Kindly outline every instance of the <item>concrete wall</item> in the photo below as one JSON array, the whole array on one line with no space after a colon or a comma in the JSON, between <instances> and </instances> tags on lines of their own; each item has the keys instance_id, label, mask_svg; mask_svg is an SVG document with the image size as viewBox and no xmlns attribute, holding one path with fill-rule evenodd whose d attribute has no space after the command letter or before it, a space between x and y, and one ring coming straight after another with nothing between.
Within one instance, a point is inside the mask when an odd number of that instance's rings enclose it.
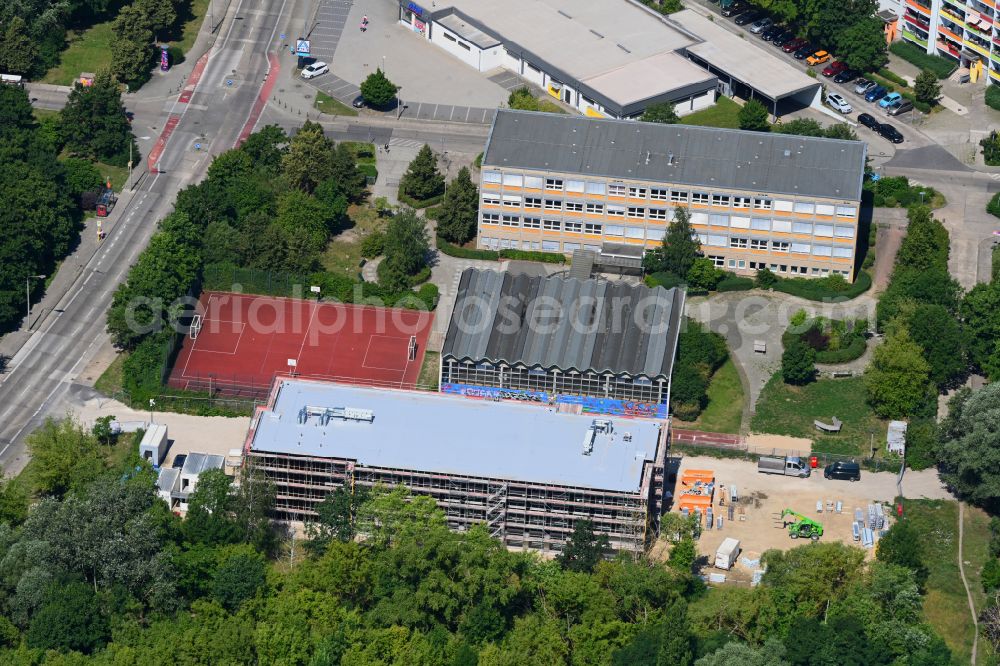
<instances>
[{"instance_id":1,"label":"concrete wall","mask_svg":"<svg viewBox=\"0 0 1000 666\"><path fill-rule=\"evenodd\" d=\"M450 54L470 66L481 72L480 59L481 49L466 40L459 37L451 31L435 23L432 28L430 36L430 41L442 48Z\"/></svg>"}]
</instances>

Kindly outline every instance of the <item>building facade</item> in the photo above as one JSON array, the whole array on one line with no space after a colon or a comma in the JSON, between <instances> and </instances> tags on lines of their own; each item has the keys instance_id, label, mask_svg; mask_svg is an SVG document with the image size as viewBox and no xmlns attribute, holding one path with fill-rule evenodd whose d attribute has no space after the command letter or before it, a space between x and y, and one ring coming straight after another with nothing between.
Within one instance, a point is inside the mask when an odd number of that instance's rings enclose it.
<instances>
[{"instance_id":1,"label":"building facade","mask_svg":"<svg viewBox=\"0 0 1000 666\"><path fill-rule=\"evenodd\" d=\"M720 268L748 275L763 267L788 277L819 277L837 274L853 282L866 148L865 143L697 127L576 118L503 110L498 113L483 157L478 242L482 248L538 250L570 254L579 248L599 252L605 243L634 245L646 250L660 245L678 206L687 208L705 254Z\"/></svg>"},{"instance_id":2,"label":"building facade","mask_svg":"<svg viewBox=\"0 0 1000 666\"><path fill-rule=\"evenodd\" d=\"M1000 27L996 24L1000 17L994 0L903 0L901 8L902 16L899 33L902 39L916 45L930 54L938 55L951 60L958 66L969 67L976 76L988 73L988 80L993 83L1000 83Z\"/></svg>"}]
</instances>

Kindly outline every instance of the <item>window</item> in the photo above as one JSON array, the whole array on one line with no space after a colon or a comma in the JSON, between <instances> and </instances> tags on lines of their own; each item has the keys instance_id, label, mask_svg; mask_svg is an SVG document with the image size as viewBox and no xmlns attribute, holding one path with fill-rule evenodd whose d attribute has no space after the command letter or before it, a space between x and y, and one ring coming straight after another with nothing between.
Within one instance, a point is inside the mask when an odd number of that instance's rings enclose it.
<instances>
[{"instance_id":1,"label":"window","mask_svg":"<svg viewBox=\"0 0 1000 666\"><path fill-rule=\"evenodd\" d=\"M531 209L540 209L542 206L542 199L539 197L525 197L524 202L524 207Z\"/></svg>"},{"instance_id":2,"label":"window","mask_svg":"<svg viewBox=\"0 0 1000 666\"><path fill-rule=\"evenodd\" d=\"M564 221L564 231L568 233L581 233L583 226L581 222Z\"/></svg>"},{"instance_id":3,"label":"window","mask_svg":"<svg viewBox=\"0 0 1000 666\"><path fill-rule=\"evenodd\" d=\"M825 245L814 245L812 249L812 254L818 256L832 256L832 247Z\"/></svg>"},{"instance_id":4,"label":"window","mask_svg":"<svg viewBox=\"0 0 1000 666\"><path fill-rule=\"evenodd\" d=\"M782 200L777 200L773 202L773 210L781 212L792 212L794 205L792 201ZM758 200L755 200L755 208L757 208L756 204Z\"/></svg>"},{"instance_id":5,"label":"window","mask_svg":"<svg viewBox=\"0 0 1000 666\"><path fill-rule=\"evenodd\" d=\"M698 205L707 205L711 199L707 193L693 192L691 194L691 203Z\"/></svg>"},{"instance_id":6,"label":"window","mask_svg":"<svg viewBox=\"0 0 1000 666\"><path fill-rule=\"evenodd\" d=\"M837 216L839 217L854 218L857 214L857 209L852 206L837 206L836 211Z\"/></svg>"},{"instance_id":7,"label":"window","mask_svg":"<svg viewBox=\"0 0 1000 666\"><path fill-rule=\"evenodd\" d=\"M734 216L730 218L730 227L737 229L749 229L751 224L751 219L747 217Z\"/></svg>"},{"instance_id":8,"label":"window","mask_svg":"<svg viewBox=\"0 0 1000 666\"><path fill-rule=\"evenodd\" d=\"M568 243L564 243L564 252L571 252L581 248L579 243L570 243L566 242Z\"/></svg>"},{"instance_id":9,"label":"window","mask_svg":"<svg viewBox=\"0 0 1000 666\"><path fill-rule=\"evenodd\" d=\"M524 217L522 225L525 228L537 229L541 228L541 219L533 217Z\"/></svg>"},{"instance_id":10,"label":"window","mask_svg":"<svg viewBox=\"0 0 1000 666\"><path fill-rule=\"evenodd\" d=\"M608 196L623 197L626 195L626 186L623 184L610 184L608 187Z\"/></svg>"},{"instance_id":11,"label":"window","mask_svg":"<svg viewBox=\"0 0 1000 666\"><path fill-rule=\"evenodd\" d=\"M792 228L791 222L788 220L782 220L776 219L772 221L772 231L786 233L790 233Z\"/></svg>"},{"instance_id":12,"label":"window","mask_svg":"<svg viewBox=\"0 0 1000 666\"><path fill-rule=\"evenodd\" d=\"M561 222L558 220L545 219L547 220L543 220L543 229L547 231L559 231L561 228Z\"/></svg>"},{"instance_id":13,"label":"window","mask_svg":"<svg viewBox=\"0 0 1000 666\"><path fill-rule=\"evenodd\" d=\"M662 240L665 234L665 228L648 228L646 234L648 240L653 240L658 241Z\"/></svg>"},{"instance_id":14,"label":"window","mask_svg":"<svg viewBox=\"0 0 1000 666\"><path fill-rule=\"evenodd\" d=\"M723 268L725 265L725 258L721 256L708 255L707 258L712 261L714 266L718 268Z\"/></svg>"},{"instance_id":15,"label":"window","mask_svg":"<svg viewBox=\"0 0 1000 666\"><path fill-rule=\"evenodd\" d=\"M546 210L562 210L562 201L558 200L546 199L544 202L544 206Z\"/></svg>"},{"instance_id":16,"label":"window","mask_svg":"<svg viewBox=\"0 0 1000 666\"><path fill-rule=\"evenodd\" d=\"M483 205L499 206L501 203L500 199L493 195L484 195L482 199Z\"/></svg>"},{"instance_id":17,"label":"window","mask_svg":"<svg viewBox=\"0 0 1000 666\"><path fill-rule=\"evenodd\" d=\"M603 214L604 210L604 205L599 203L586 203L586 212L589 214Z\"/></svg>"},{"instance_id":18,"label":"window","mask_svg":"<svg viewBox=\"0 0 1000 666\"><path fill-rule=\"evenodd\" d=\"M713 214L709 216L709 224L714 226L729 227L730 216L726 215Z\"/></svg>"},{"instance_id":19,"label":"window","mask_svg":"<svg viewBox=\"0 0 1000 666\"><path fill-rule=\"evenodd\" d=\"M816 204L816 214L819 215L831 216L834 215L835 209L834 205L824 204Z\"/></svg>"},{"instance_id":20,"label":"window","mask_svg":"<svg viewBox=\"0 0 1000 666\"><path fill-rule=\"evenodd\" d=\"M626 227L626 238L640 239L644 238L644 227Z\"/></svg>"},{"instance_id":21,"label":"window","mask_svg":"<svg viewBox=\"0 0 1000 666\"><path fill-rule=\"evenodd\" d=\"M541 245L543 251L555 252L559 252L559 241L542 241Z\"/></svg>"},{"instance_id":22,"label":"window","mask_svg":"<svg viewBox=\"0 0 1000 666\"><path fill-rule=\"evenodd\" d=\"M810 253L810 243L801 243L793 242L791 245L791 252L796 253L802 253L806 254Z\"/></svg>"},{"instance_id":23,"label":"window","mask_svg":"<svg viewBox=\"0 0 1000 666\"><path fill-rule=\"evenodd\" d=\"M687 202L689 198L688 192L684 191L676 190L671 190L670 195L670 202L682 203Z\"/></svg>"},{"instance_id":24,"label":"window","mask_svg":"<svg viewBox=\"0 0 1000 666\"><path fill-rule=\"evenodd\" d=\"M755 230L767 231L770 230L770 220L766 218L753 218L751 225L751 228Z\"/></svg>"},{"instance_id":25,"label":"window","mask_svg":"<svg viewBox=\"0 0 1000 666\"><path fill-rule=\"evenodd\" d=\"M750 249L755 250L767 250L768 246L768 241L764 240L754 239L750 239Z\"/></svg>"},{"instance_id":26,"label":"window","mask_svg":"<svg viewBox=\"0 0 1000 666\"><path fill-rule=\"evenodd\" d=\"M523 176L519 174L504 174L503 179L503 186L521 187L523 184Z\"/></svg>"},{"instance_id":27,"label":"window","mask_svg":"<svg viewBox=\"0 0 1000 666\"><path fill-rule=\"evenodd\" d=\"M667 210L658 208L649 208L648 211L648 218L656 220L667 220Z\"/></svg>"},{"instance_id":28,"label":"window","mask_svg":"<svg viewBox=\"0 0 1000 666\"><path fill-rule=\"evenodd\" d=\"M506 195L506 193L503 197L503 206L508 207L521 207L521 197L518 195Z\"/></svg>"},{"instance_id":29,"label":"window","mask_svg":"<svg viewBox=\"0 0 1000 666\"><path fill-rule=\"evenodd\" d=\"M585 185L584 181L578 180L566 180L565 183L565 190L568 192L583 193L585 189Z\"/></svg>"},{"instance_id":30,"label":"window","mask_svg":"<svg viewBox=\"0 0 1000 666\"><path fill-rule=\"evenodd\" d=\"M712 235L710 234L705 236L704 244L711 246L722 247L727 246L728 242L728 237L721 235Z\"/></svg>"},{"instance_id":31,"label":"window","mask_svg":"<svg viewBox=\"0 0 1000 666\"><path fill-rule=\"evenodd\" d=\"M815 213L815 206L813 203L803 202L796 202L794 205L794 212L798 214L807 214L811 215Z\"/></svg>"},{"instance_id":32,"label":"window","mask_svg":"<svg viewBox=\"0 0 1000 666\"><path fill-rule=\"evenodd\" d=\"M604 234L610 236L624 236L624 226L618 225L604 225Z\"/></svg>"},{"instance_id":33,"label":"window","mask_svg":"<svg viewBox=\"0 0 1000 666\"><path fill-rule=\"evenodd\" d=\"M534 189L542 189L543 185L543 180L540 176L535 176L526 175L524 178L524 187Z\"/></svg>"},{"instance_id":34,"label":"window","mask_svg":"<svg viewBox=\"0 0 1000 666\"><path fill-rule=\"evenodd\" d=\"M482 213L482 223L486 225L494 225L499 224L499 214L493 213Z\"/></svg>"},{"instance_id":35,"label":"window","mask_svg":"<svg viewBox=\"0 0 1000 666\"><path fill-rule=\"evenodd\" d=\"M603 225L598 223L585 223L584 228L584 232L588 234L601 234L602 232Z\"/></svg>"},{"instance_id":36,"label":"window","mask_svg":"<svg viewBox=\"0 0 1000 666\"><path fill-rule=\"evenodd\" d=\"M851 226L847 226L837 225L835 228L835 236L839 238L853 238L855 234L855 229Z\"/></svg>"},{"instance_id":37,"label":"window","mask_svg":"<svg viewBox=\"0 0 1000 666\"><path fill-rule=\"evenodd\" d=\"M722 194L712 194L712 206L719 206L728 207L730 203L730 196Z\"/></svg>"},{"instance_id":38,"label":"window","mask_svg":"<svg viewBox=\"0 0 1000 666\"><path fill-rule=\"evenodd\" d=\"M645 218L645 208L639 207L634 207L630 206L627 210L628 210L628 217L632 218L636 218L640 219Z\"/></svg>"},{"instance_id":39,"label":"window","mask_svg":"<svg viewBox=\"0 0 1000 666\"><path fill-rule=\"evenodd\" d=\"M552 190L557 190L561 191L563 188L563 182L561 179L549 178L545 178L545 189Z\"/></svg>"},{"instance_id":40,"label":"window","mask_svg":"<svg viewBox=\"0 0 1000 666\"><path fill-rule=\"evenodd\" d=\"M596 195L604 195L606 192L606 188L605 183L601 182L596 182L588 181L586 184L586 193Z\"/></svg>"},{"instance_id":41,"label":"window","mask_svg":"<svg viewBox=\"0 0 1000 666\"><path fill-rule=\"evenodd\" d=\"M485 183L490 183L497 184L501 183L502 179L501 173L496 171L484 171L482 175L483 181Z\"/></svg>"},{"instance_id":42,"label":"window","mask_svg":"<svg viewBox=\"0 0 1000 666\"><path fill-rule=\"evenodd\" d=\"M748 239L744 238L734 237L730 239L730 247L735 248L747 248L748 244Z\"/></svg>"},{"instance_id":43,"label":"window","mask_svg":"<svg viewBox=\"0 0 1000 666\"><path fill-rule=\"evenodd\" d=\"M759 210L767 210L778 209L776 203L772 202L772 200L765 198L755 198L753 204L754 209Z\"/></svg>"},{"instance_id":44,"label":"window","mask_svg":"<svg viewBox=\"0 0 1000 666\"><path fill-rule=\"evenodd\" d=\"M732 202L733 208L738 208L749 209L751 206L751 198L749 197L734 196Z\"/></svg>"},{"instance_id":45,"label":"window","mask_svg":"<svg viewBox=\"0 0 1000 666\"><path fill-rule=\"evenodd\" d=\"M457 40L454 36L447 32L443 32L444 37L448 40L454 42L458 41Z\"/></svg>"},{"instance_id":46,"label":"window","mask_svg":"<svg viewBox=\"0 0 1000 666\"><path fill-rule=\"evenodd\" d=\"M792 226L794 233L803 234L812 234L812 223L802 222L794 222Z\"/></svg>"},{"instance_id":47,"label":"window","mask_svg":"<svg viewBox=\"0 0 1000 666\"><path fill-rule=\"evenodd\" d=\"M848 258L852 257L852 252L851 248L841 247L833 247L833 257Z\"/></svg>"},{"instance_id":48,"label":"window","mask_svg":"<svg viewBox=\"0 0 1000 666\"><path fill-rule=\"evenodd\" d=\"M628 196L632 198L640 198L644 199L647 195L647 189L644 187L630 186L628 189Z\"/></svg>"},{"instance_id":49,"label":"window","mask_svg":"<svg viewBox=\"0 0 1000 666\"><path fill-rule=\"evenodd\" d=\"M607 216L625 217L625 206L614 204L607 204Z\"/></svg>"},{"instance_id":50,"label":"window","mask_svg":"<svg viewBox=\"0 0 1000 666\"><path fill-rule=\"evenodd\" d=\"M728 262L728 266L731 268L735 268L736 266L736 260L734 259L729 259Z\"/></svg>"},{"instance_id":51,"label":"window","mask_svg":"<svg viewBox=\"0 0 1000 666\"><path fill-rule=\"evenodd\" d=\"M833 225L826 224L822 224L816 223L814 229L814 233L816 236L829 237L833 237L833 233L834 229Z\"/></svg>"},{"instance_id":52,"label":"window","mask_svg":"<svg viewBox=\"0 0 1000 666\"><path fill-rule=\"evenodd\" d=\"M652 200L656 200L667 201L669 194L669 190L662 188L649 188L649 198Z\"/></svg>"},{"instance_id":53,"label":"window","mask_svg":"<svg viewBox=\"0 0 1000 666\"><path fill-rule=\"evenodd\" d=\"M775 252L788 253L790 245L789 242L783 241L771 241L771 250Z\"/></svg>"},{"instance_id":54,"label":"window","mask_svg":"<svg viewBox=\"0 0 1000 666\"><path fill-rule=\"evenodd\" d=\"M520 226L520 217L515 215L502 215L502 226L509 227L516 227Z\"/></svg>"},{"instance_id":55,"label":"window","mask_svg":"<svg viewBox=\"0 0 1000 666\"><path fill-rule=\"evenodd\" d=\"M564 209L569 212L583 212L583 203L579 202L565 202Z\"/></svg>"}]
</instances>

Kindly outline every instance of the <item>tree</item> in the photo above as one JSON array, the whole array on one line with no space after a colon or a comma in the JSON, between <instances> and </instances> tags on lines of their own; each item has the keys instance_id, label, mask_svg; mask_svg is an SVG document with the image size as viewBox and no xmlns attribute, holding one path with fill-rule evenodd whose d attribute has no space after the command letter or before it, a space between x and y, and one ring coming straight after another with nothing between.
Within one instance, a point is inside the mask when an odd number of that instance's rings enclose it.
<instances>
[{"instance_id":1,"label":"tree","mask_svg":"<svg viewBox=\"0 0 1000 666\"><path fill-rule=\"evenodd\" d=\"M353 490L343 486L328 494L316 507L317 516L315 520L307 523L307 533L310 538L310 547L317 552L322 552L331 541L350 542L356 534L357 512L370 496L367 490L360 486Z\"/></svg>"},{"instance_id":2,"label":"tree","mask_svg":"<svg viewBox=\"0 0 1000 666\"><path fill-rule=\"evenodd\" d=\"M689 209L683 207L674 209L674 217L668 228L660 247L646 253L643 259L644 267L648 272L656 272L665 271L682 278L686 277L700 254L700 243L691 225Z\"/></svg>"},{"instance_id":3,"label":"tree","mask_svg":"<svg viewBox=\"0 0 1000 666\"><path fill-rule=\"evenodd\" d=\"M824 136L824 128L817 120L810 118L796 118L786 122L778 122L773 125L772 131L779 133L815 137L820 137Z\"/></svg>"},{"instance_id":4,"label":"tree","mask_svg":"<svg viewBox=\"0 0 1000 666\"><path fill-rule=\"evenodd\" d=\"M693 662L692 638L687 618L687 602L681 597L676 597L663 608L664 619L661 631L662 638L656 662L657 666L690 666Z\"/></svg>"},{"instance_id":5,"label":"tree","mask_svg":"<svg viewBox=\"0 0 1000 666\"><path fill-rule=\"evenodd\" d=\"M424 220L410 210L405 210L392 217L387 226L383 252L384 258L380 270L380 283L391 291L397 292L409 289L411 277L416 275L428 265L430 246Z\"/></svg>"},{"instance_id":6,"label":"tree","mask_svg":"<svg viewBox=\"0 0 1000 666\"><path fill-rule=\"evenodd\" d=\"M360 202L365 198L367 183L365 175L358 169L357 160L355 156L345 144L338 144L334 151L332 180L340 185L342 194L350 201L356 203Z\"/></svg>"},{"instance_id":7,"label":"tree","mask_svg":"<svg viewBox=\"0 0 1000 666\"><path fill-rule=\"evenodd\" d=\"M574 522L573 530L562 552L556 558L563 570L590 573L609 551L610 545L607 535L595 533L593 522L588 519L581 519Z\"/></svg>"},{"instance_id":8,"label":"tree","mask_svg":"<svg viewBox=\"0 0 1000 666\"><path fill-rule=\"evenodd\" d=\"M885 64L887 58L886 53L886 44L883 22L872 13L856 20L839 32L837 40L838 53L842 54L849 67L867 72L877 70Z\"/></svg>"},{"instance_id":9,"label":"tree","mask_svg":"<svg viewBox=\"0 0 1000 666\"><path fill-rule=\"evenodd\" d=\"M668 565L676 571L683 573L691 573L692 569L697 558L697 548L693 538L689 536L685 536L672 546L668 560Z\"/></svg>"},{"instance_id":10,"label":"tree","mask_svg":"<svg viewBox=\"0 0 1000 666\"><path fill-rule=\"evenodd\" d=\"M763 645L756 648L735 640L731 640L714 652L699 659L695 662L695 666L790 666L790 662L785 659L785 646L776 638L771 638Z\"/></svg>"},{"instance_id":11,"label":"tree","mask_svg":"<svg viewBox=\"0 0 1000 666\"><path fill-rule=\"evenodd\" d=\"M914 93L917 100L929 104L935 103L939 97L941 92L941 87L934 72L925 68L917 76L914 81Z\"/></svg>"},{"instance_id":12,"label":"tree","mask_svg":"<svg viewBox=\"0 0 1000 666\"><path fill-rule=\"evenodd\" d=\"M63 160L66 188L76 201L80 201L80 197L83 193L101 189L105 183L103 176L94 164L88 160L71 157Z\"/></svg>"},{"instance_id":13,"label":"tree","mask_svg":"<svg viewBox=\"0 0 1000 666\"><path fill-rule=\"evenodd\" d=\"M815 365L816 351L797 336L786 348L782 355L781 373L785 383L797 385L804 385L814 380L816 372Z\"/></svg>"},{"instance_id":14,"label":"tree","mask_svg":"<svg viewBox=\"0 0 1000 666\"><path fill-rule=\"evenodd\" d=\"M76 84L68 97L67 103L61 112L62 128L67 149L73 154L107 162L120 166L125 166L129 156L129 146L135 142L121 100L121 93L117 83L108 71L102 71L97 74L92 85L87 87ZM138 150L133 148L133 159L138 159Z\"/></svg>"},{"instance_id":15,"label":"tree","mask_svg":"<svg viewBox=\"0 0 1000 666\"><path fill-rule=\"evenodd\" d=\"M923 541L925 537L913 524L906 520L901 520L894 523L887 532L877 543L876 556L879 561L902 566L914 572L915 579L921 589L925 586L929 572L924 560Z\"/></svg>"},{"instance_id":16,"label":"tree","mask_svg":"<svg viewBox=\"0 0 1000 666\"><path fill-rule=\"evenodd\" d=\"M113 415L108 415L97 418L91 430L91 434L99 441L107 445L111 445L114 435L111 424L117 418Z\"/></svg>"},{"instance_id":17,"label":"tree","mask_svg":"<svg viewBox=\"0 0 1000 666\"><path fill-rule=\"evenodd\" d=\"M426 143L411 162L408 167L400 182L400 192L405 195L417 201L424 201L440 195L445 189L444 178L437 168L437 158Z\"/></svg>"},{"instance_id":18,"label":"tree","mask_svg":"<svg viewBox=\"0 0 1000 666\"><path fill-rule=\"evenodd\" d=\"M311 193L319 183L333 176L334 143L325 136L321 125L307 120L290 141L287 152L281 158L282 172L292 187Z\"/></svg>"},{"instance_id":19,"label":"tree","mask_svg":"<svg viewBox=\"0 0 1000 666\"><path fill-rule=\"evenodd\" d=\"M776 275L766 267L757 270L755 277L755 282L757 286L763 289L769 289L777 283L778 279Z\"/></svg>"},{"instance_id":20,"label":"tree","mask_svg":"<svg viewBox=\"0 0 1000 666\"><path fill-rule=\"evenodd\" d=\"M950 402L948 415L941 425L941 443L938 450L938 460L942 478L958 495L968 501L994 512L1000 505L1000 434L995 427L1000 410L1000 383L991 383L976 391L961 390Z\"/></svg>"},{"instance_id":21,"label":"tree","mask_svg":"<svg viewBox=\"0 0 1000 666\"><path fill-rule=\"evenodd\" d=\"M770 130L769 113L764 104L757 100L752 98L745 103L738 113L738 120L739 128L743 130L766 132Z\"/></svg>"},{"instance_id":22,"label":"tree","mask_svg":"<svg viewBox=\"0 0 1000 666\"><path fill-rule=\"evenodd\" d=\"M262 555L254 551L253 547L239 546L231 549L222 561L214 576L213 587L213 596L225 609L235 612L246 601L253 598L266 584L266 564Z\"/></svg>"},{"instance_id":23,"label":"tree","mask_svg":"<svg viewBox=\"0 0 1000 666\"><path fill-rule=\"evenodd\" d=\"M27 23L19 16L15 15L9 21L0 41L0 69L7 73L24 75L29 73L35 64L35 60L37 56L37 47L29 32Z\"/></svg>"},{"instance_id":24,"label":"tree","mask_svg":"<svg viewBox=\"0 0 1000 666\"><path fill-rule=\"evenodd\" d=\"M540 111L540 105L538 101L527 86L523 86L511 91L508 100L508 106L512 109L532 111Z\"/></svg>"},{"instance_id":25,"label":"tree","mask_svg":"<svg viewBox=\"0 0 1000 666\"><path fill-rule=\"evenodd\" d=\"M395 98L399 88L386 77L381 68L377 68L375 72L371 74L361 83L360 90L365 102L374 108L382 108L387 107Z\"/></svg>"},{"instance_id":26,"label":"tree","mask_svg":"<svg viewBox=\"0 0 1000 666\"><path fill-rule=\"evenodd\" d=\"M990 134L979 142L980 144L986 165L991 166L995 166L1000 165L1000 133L996 130L992 130Z\"/></svg>"},{"instance_id":27,"label":"tree","mask_svg":"<svg viewBox=\"0 0 1000 666\"><path fill-rule=\"evenodd\" d=\"M724 270L715 266L714 262L710 259L706 257L697 257L688 272L686 278L689 286L695 289L713 290L726 275Z\"/></svg>"},{"instance_id":28,"label":"tree","mask_svg":"<svg viewBox=\"0 0 1000 666\"><path fill-rule=\"evenodd\" d=\"M154 40L159 33L172 26L177 21L177 15L174 3L169 1L165 2L158 0L136 0L135 5L146 19L146 23L148 27L154 34Z\"/></svg>"},{"instance_id":29,"label":"tree","mask_svg":"<svg viewBox=\"0 0 1000 666\"><path fill-rule=\"evenodd\" d=\"M847 123L836 123L825 128L823 135L828 138L835 139L857 141L858 137L857 133Z\"/></svg>"},{"instance_id":30,"label":"tree","mask_svg":"<svg viewBox=\"0 0 1000 666\"><path fill-rule=\"evenodd\" d=\"M864 380L869 402L876 414L884 418L902 418L911 414L926 399L930 372L930 366L924 358L922 349L914 342L904 330L888 337L883 344L876 347L872 355L872 360L865 373Z\"/></svg>"},{"instance_id":31,"label":"tree","mask_svg":"<svg viewBox=\"0 0 1000 666\"><path fill-rule=\"evenodd\" d=\"M936 304L919 304L913 309L912 314L906 317L906 327L913 341L922 348L924 357L930 367L930 380L938 385L946 385L962 376L966 370L965 336L956 318L946 307Z\"/></svg>"},{"instance_id":32,"label":"tree","mask_svg":"<svg viewBox=\"0 0 1000 666\"><path fill-rule=\"evenodd\" d=\"M104 644L109 636L108 623L102 613L92 589L80 582L71 582L67 584L53 584L47 592L44 604L32 619L26 635L26 640L29 647L47 650L72 650L88 654Z\"/></svg>"},{"instance_id":33,"label":"tree","mask_svg":"<svg viewBox=\"0 0 1000 666\"><path fill-rule=\"evenodd\" d=\"M438 214L438 222L437 231L438 235L450 242L462 245L475 237L477 225L478 209L478 191L470 176L469 168L463 167L447 189Z\"/></svg>"},{"instance_id":34,"label":"tree","mask_svg":"<svg viewBox=\"0 0 1000 666\"><path fill-rule=\"evenodd\" d=\"M679 123L680 119L676 112L674 105L668 102L663 102L649 105L644 111L640 119L641 121L664 124L674 124Z\"/></svg>"},{"instance_id":35,"label":"tree","mask_svg":"<svg viewBox=\"0 0 1000 666\"><path fill-rule=\"evenodd\" d=\"M122 6L112 25L112 32L114 36L111 46L111 71L117 79L132 86L140 85L150 78L154 55L152 45L154 36L147 16L137 4Z\"/></svg>"},{"instance_id":36,"label":"tree","mask_svg":"<svg viewBox=\"0 0 1000 666\"><path fill-rule=\"evenodd\" d=\"M35 489L42 494L61 496L71 489L95 478L103 469L103 464L96 440L71 418L57 421L50 418L28 436L27 445L33 461Z\"/></svg>"}]
</instances>

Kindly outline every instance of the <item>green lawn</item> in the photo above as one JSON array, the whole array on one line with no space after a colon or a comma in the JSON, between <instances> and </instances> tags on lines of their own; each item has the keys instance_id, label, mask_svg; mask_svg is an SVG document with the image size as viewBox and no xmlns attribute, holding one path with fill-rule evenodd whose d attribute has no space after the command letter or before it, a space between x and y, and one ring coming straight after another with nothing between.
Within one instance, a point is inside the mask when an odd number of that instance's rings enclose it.
<instances>
[{"instance_id":1,"label":"green lawn","mask_svg":"<svg viewBox=\"0 0 1000 666\"><path fill-rule=\"evenodd\" d=\"M110 397L122 390L123 384L123 365L127 355L123 353L119 353L111 364L102 374L95 383L94 388L104 395Z\"/></svg>"},{"instance_id":2,"label":"green lawn","mask_svg":"<svg viewBox=\"0 0 1000 666\"><path fill-rule=\"evenodd\" d=\"M181 35L180 39L169 43L170 45L179 48L185 55L192 48L199 32L204 18L207 12L209 0L191 0L191 4L190 11L181 27ZM215 21L217 22L222 18L216 12Z\"/></svg>"},{"instance_id":3,"label":"green lawn","mask_svg":"<svg viewBox=\"0 0 1000 666\"><path fill-rule=\"evenodd\" d=\"M683 124L735 129L739 127L738 116L741 106L728 97L720 96L715 105L681 117L680 122Z\"/></svg>"},{"instance_id":4,"label":"green lawn","mask_svg":"<svg viewBox=\"0 0 1000 666\"><path fill-rule=\"evenodd\" d=\"M965 589L961 581L957 560L958 506L955 501L933 500L903 500L905 517L915 525L924 537L924 560L929 569L926 596L924 602L924 615L953 652L953 663L969 664L971 660L971 648L975 629L969 609ZM978 611L985 600L979 581L978 572L988 555L988 517L981 511L967 507L965 514L963 554L966 574ZM989 663L985 657L990 649L987 641L979 640L979 663Z\"/></svg>"},{"instance_id":5,"label":"green lawn","mask_svg":"<svg viewBox=\"0 0 1000 666\"><path fill-rule=\"evenodd\" d=\"M110 178L113 189L117 192L121 192L128 179L128 174L129 170L125 167L119 167L100 162L95 162L94 164L105 179Z\"/></svg>"},{"instance_id":6,"label":"green lawn","mask_svg":"<svg viewBox=\"0 0 1000 666\"><path fill-rule=\"evenodd\" d=\"M875 432L876 454L883 450L887 424L876 417L865 403L865 390L862 378L822 379L801 387L791 386L784 383L779 373L776 373L762 390L751 425L752 432L812 438L814 451L847 455L869 455L870 432ZM819 419L829 422L834 415L844 423L840 433L821 435L812 422Z\"/></svg>"},{"instance_id":7,"label":"green lawn","mask_svg":"<svg viewBox=\"0 0 1000 666\"><path fill-rule=\"evenodd\" d=\"M708 404L697 420L692 422L677 420L677 427L713 432L738 434L740 430L744 401L744 392L738 371L732 360L728 359L713 375L707 391Z\"/></svg>"},{"instance_id":8,"label":"green lawn","mask_svg":"<svg viewBox=\"0 0 1000 666\"><path fill-rule=\"evenodd\" d=\"M439 386L439 370L440 352L426 351L418 380L418 387L430 390L437 390Z\"/></svg>"},{"instance_id":9,"label":"green lawn","mask_svg":"<svg viewBox=\"0 0 1000 666\"><path fill-rule=\"evenodd\" d=\"M313 106L322 113L330 115L345 116L358 116L358 111L351 107L344 104L325 93L321 91L317 91Z\"/></svg>"},{"instance_id":10,"label":"green lawn","mask_svg":"<svg viewBox=\"0 0 1000 666\"><path fill-rule=\"evenodd\" d=\"M544 98L540 98L538 102L539 111L553 113L564 114L568 113L565 109L554 102Z\"/></svg>"},{"instance_id":11,"label":"green lawn","mask_svg":"<svg viewBox=\"0 0 1000 666\"><path fill-rule=\"evenodd\" d=\"M111 59L111 46L114 39L111 21L96 24L88 29L80 31L68 31L67 36L67 47L62 53L58 64L46 73L40 82L59 85L72 85L73 81L83 72L95 73L109 66Z\"/></svg>"},{"instance_id":12,"label":"green lawn","mask_svg":"<svg viewBox=\"0 0 1000 666\"><path fill-rule=\"evenodd\" d=\"M362 259L360 244L363 237L382 224L374 210L366 206L351 206L348 212L349 217L353 223L352 227L334 237L329 243L320 259L323 269L335 273L355 279L361 270L360 265Z\"/></svg>"}]
</instances>

